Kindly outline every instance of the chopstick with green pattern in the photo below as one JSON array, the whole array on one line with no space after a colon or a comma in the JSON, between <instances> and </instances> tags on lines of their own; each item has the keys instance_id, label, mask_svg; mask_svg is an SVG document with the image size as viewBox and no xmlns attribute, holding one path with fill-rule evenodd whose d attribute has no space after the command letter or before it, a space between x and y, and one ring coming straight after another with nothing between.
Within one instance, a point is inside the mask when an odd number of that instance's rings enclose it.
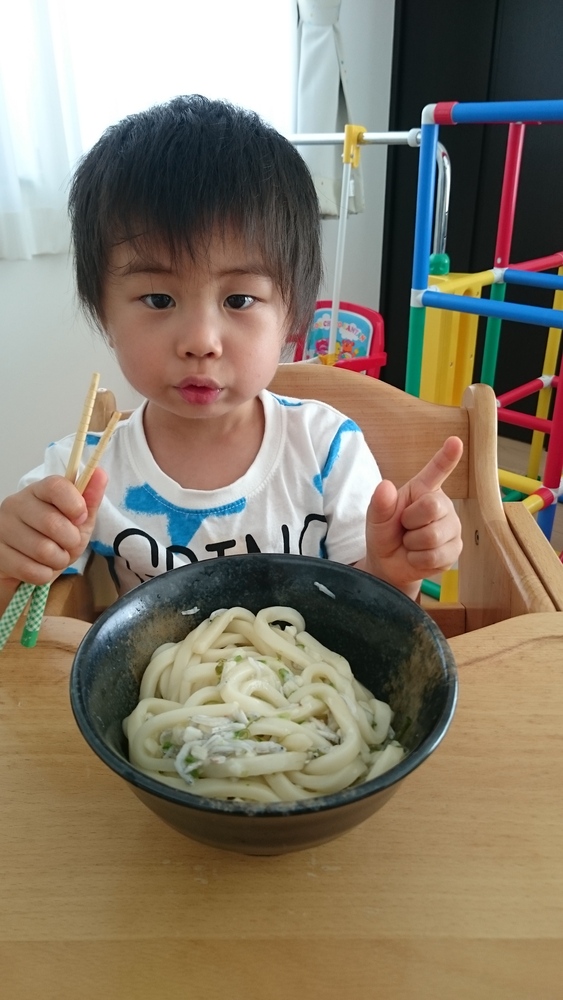
<instances>
[{"instance_id":1,"label":"chopstick with green pattern","mask_svg":"<svg viewBox=\"0 0 563 1000\"><path fill-rule=\"evenodd\" d=\"M0 650L2 650L30 599L28 614L20 641L23 646L32 647L36 644L51 584L37 585L21 582L0 619ZM79 425L65 474L67 478L74 482L79 492L83 493L121 416L120 412L115 412L110 419L91 457L80 476L76 479L99 383L99 374L95 373L92 377Z\"/></svg>"}]
</instances>

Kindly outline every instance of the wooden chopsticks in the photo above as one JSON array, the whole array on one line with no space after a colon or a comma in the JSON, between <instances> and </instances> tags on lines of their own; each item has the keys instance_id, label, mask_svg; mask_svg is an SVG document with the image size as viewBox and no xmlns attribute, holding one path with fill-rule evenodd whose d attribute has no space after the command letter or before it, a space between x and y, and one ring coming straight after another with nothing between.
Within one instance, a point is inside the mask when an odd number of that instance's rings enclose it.
<instances>
[{"instance_id":1,"label":"wooden chopsticks","mask_svg":"<svg viewBox=\"0 0 563 1000\"><path fill-rule=\"evenodd\" d=\"M98 373L94 373L88 390L74 442L64 476L75 484L80 493L84 492L121 416L119 412L113 413L88 462L80 475L78 475L83 451L94 405L100 377ZM21 638L21 644L28 647L35 647L51 584L37 585L21 582L0 619L0 650L2 650L29 600L29 608Z\"/></svg>"}]
</instances>

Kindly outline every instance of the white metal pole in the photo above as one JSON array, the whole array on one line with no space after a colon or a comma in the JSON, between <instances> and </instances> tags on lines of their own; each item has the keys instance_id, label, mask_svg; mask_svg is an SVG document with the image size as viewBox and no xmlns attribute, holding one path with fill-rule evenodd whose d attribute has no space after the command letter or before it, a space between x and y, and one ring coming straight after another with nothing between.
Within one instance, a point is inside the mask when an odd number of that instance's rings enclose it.
<instances>
[{"instance_id":1,"label":"white metal pole","mask_svg":"<svg viewBox=\"0 0 563 1000\"><path fill-rule=\"evenodd\" d=\"M365 131L362 135L362 144L387 145L407 145L417 148L420 144L420 126L406 131L370 133ZM293 145L341 145L344 141L345 133L304 133L287 135L286 137Z\"/></svg>"},{"instance_id":2,"label":"white metal pole","mask_svg":"<svg viewBox=\"0 0 563 1000\"><path fill-rule=\"evenodd\" d=\"M335 265L332 298L331 318L328 349L328 356L336 354L336 341L343 267L347 218L348 214L349 194L351 174L351 162L344 162L343 167L339 222L337 241Z\"/></svg>"}]
</instances>

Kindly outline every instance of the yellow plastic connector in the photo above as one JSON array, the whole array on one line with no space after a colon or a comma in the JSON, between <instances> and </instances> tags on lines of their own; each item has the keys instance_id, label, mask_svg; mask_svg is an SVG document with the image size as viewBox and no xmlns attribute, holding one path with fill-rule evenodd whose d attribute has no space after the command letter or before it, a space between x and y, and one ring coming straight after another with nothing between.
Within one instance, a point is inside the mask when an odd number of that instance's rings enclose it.
<instances>
[{"instance_id":1,"label":"yellow plastic connector","mask_svg":"<svg viewBox=\"0 0 563 1000\"><path fill-rule=\"evenodd\" d=\"M319 356L321 363L325 365L332 366L338 361L338 353L332 353L331 354L321 355Z\"/></svg>"},{"instance_id":2,"label":"yellow plastic connector","mask_svg":"<svg viewBox=\"0 0 563 1000\"><path fill-rule=\"evenodd\" d=\"M360 146L364 141L365 127L361 125L350 124L346 124L345 129L345 133L343 155L343 163L351 163L352 167L357 168L360 162Z\"/></svg>"}]
</instances>

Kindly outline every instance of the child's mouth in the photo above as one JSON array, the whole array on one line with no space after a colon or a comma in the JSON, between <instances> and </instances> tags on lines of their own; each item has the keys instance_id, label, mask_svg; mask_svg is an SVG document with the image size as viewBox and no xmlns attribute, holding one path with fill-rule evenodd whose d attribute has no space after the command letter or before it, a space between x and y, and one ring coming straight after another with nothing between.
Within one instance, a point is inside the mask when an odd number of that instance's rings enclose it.
<instances>
[{"instance_id":1,"label":"child's mouth","mask_svg":"<svg viewBox=\"0 0 563 1000\"><path fill-rule=\"evenodd\" d=\"M177 386L177 388L183 400L189 404L202 405L209 405L215 402L219 397L222 390L220 386L213 382L205 380L201 382L197 381L192 382L186 381Z\"/></svg>"}]
</instances>

